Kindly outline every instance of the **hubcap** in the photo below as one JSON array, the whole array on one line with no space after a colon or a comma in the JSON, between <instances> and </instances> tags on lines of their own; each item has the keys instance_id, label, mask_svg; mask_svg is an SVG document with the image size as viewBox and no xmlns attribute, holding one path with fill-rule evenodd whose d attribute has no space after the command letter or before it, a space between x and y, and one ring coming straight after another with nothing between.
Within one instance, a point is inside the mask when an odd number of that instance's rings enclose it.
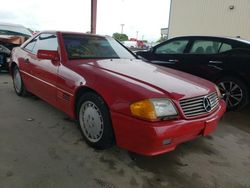
<instances>
[{"instance_id":1,"label":"hubcap","mask_svg":"<svg viewBox=\"0 0 250 188\"><path fill-rule=\"evenodd\" d=\"M103 134L104 124L102 115L99 109L94 103L90 101L87 101L83 103L80 109L79 119L81 128L84 134L89 141L94 143L99 141L101 138Z\"/></svg>"},{"instance_id":2,"label":"hubcap","mask_svg":"<svg viewBox=\"0 0 250 188\"><path fill-rule=\"evenodd\" d=\"M243 93L241 87L239 85L232 81L223 81L225 82L220 82L218 85L219 88L223 97L226 102L227 106L231 107L235 107L236 106L241 102L243 97Z\"/></svg>"},{"instance_id":3,"label":"hubcap","mask_svg":"<svg viewBox=\"0 0 250 188\"><path fill-rule=\"evenodd\" d=\"M15 70L14 74L14 78L13 81L14 79L14 84L15 90L19 93L21 90L22 83L20 73L18 70Z\"/></svg>"}]
</instances>

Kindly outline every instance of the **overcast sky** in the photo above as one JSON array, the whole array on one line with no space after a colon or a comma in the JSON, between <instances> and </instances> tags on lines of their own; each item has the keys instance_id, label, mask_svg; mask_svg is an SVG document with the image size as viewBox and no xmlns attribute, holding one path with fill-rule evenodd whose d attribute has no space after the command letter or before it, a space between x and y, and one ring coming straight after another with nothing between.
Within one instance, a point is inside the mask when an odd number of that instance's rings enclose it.
<instances>
[{"instance_id":1,"label":"overcast sky","mask_svg":"<svg viewBox=\"0 0 250 188\"><path fill-rule=\"evenodd\" d=\"M21 24L36 30L64 30L85 32L90 31L90 14L91 0L62 0L58 1L48 0L0 0L0 22L7 22ZM159 40L160 34L160 29L163 28L168 27L168 23L170 0L97 0L98 4L97 11L97 34L107 35L111 35L115 32L121 32L121 24L125 24L123 31L126 34L131 38L135 38L138 30L138 39L145 39L151 41Z\"/></svg>"}]
</instances>

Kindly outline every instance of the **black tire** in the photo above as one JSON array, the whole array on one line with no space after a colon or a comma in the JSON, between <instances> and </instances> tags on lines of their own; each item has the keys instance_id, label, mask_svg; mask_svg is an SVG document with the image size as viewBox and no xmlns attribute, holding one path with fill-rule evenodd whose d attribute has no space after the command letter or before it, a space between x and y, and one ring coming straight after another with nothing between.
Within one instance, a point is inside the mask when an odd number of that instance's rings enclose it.
<instances>
[{"instance_id":1,"label":"black tire","mask_svg":"<svg viewBox=\"0 0 250 188\"><path fill-rule=\"evenodd\" d=\"M13 69L13 83L14 89L17 95L20 96L27 96L28 93L26 89L22 79L21 76L20 72L17 66L16 65ZM17 82L17 76L21 78L18 79L20 79L18 84L20 84L18 87Z\"/></svg>"},{"instance_id":2,"label":"black tire","mask_svg":"<svg viewBox=\"0 0 250 188\"><path fill-rule=\"evenodd\" d=\"M234 77L225 77L223 78L218 80L216 83L220 90L223 97L227 104L227 110L232 111L241 109L248 104L249 96L249 91L245 83L239 79Z\"/></svg>"},{"instance_id":3,"label":"black tire","mask_svg":"<svg viewBox=\"0 0 250 188\"><path fill-rule=\"evenodd\" d=\"M80 98L77 103L77 117L78 123L85 139L88 144L93 147L97 149L105 149L109 148L113 146L115 142L113 130L112 126L112 122L110 116L109 110L103 99L100 96L93 92L90 92L83 94Z\"/></svg>"}]
</instances>

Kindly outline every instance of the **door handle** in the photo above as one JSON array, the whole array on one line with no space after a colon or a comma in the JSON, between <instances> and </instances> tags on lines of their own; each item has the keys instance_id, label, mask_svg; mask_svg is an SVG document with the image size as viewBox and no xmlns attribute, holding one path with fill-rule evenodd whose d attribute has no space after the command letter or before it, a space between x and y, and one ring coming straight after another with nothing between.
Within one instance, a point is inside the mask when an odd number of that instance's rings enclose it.
<instances>
[{"instance_id":1,"label":"door handle","mask_svg":"<svg viewBox=\"0 0 250 188\"><path fill-rule=\"evenodd\" d=\"M216 64L220 64L224 62L220 61L209 61L209 63Z\"/></svg>"},{"instance_id":2,"label":"door handle","mask_svg":"<svg viewBox=\"0 0 250 188\"><path fill-rule=\"evenodd\" d=\"M29 58L25 58L25 62L27 63L31 63L30 62Z\"/></svg>"},{"instance_id":3,"label":"door handle","mask_svg":"<svg viewBox=\"0 0 250 188\"><path fill-rule=\"evenodd\" d=\"M168 61L172 63L176 63L180 61L177 59L169 59Z\"/></svg>"}]
</instances>

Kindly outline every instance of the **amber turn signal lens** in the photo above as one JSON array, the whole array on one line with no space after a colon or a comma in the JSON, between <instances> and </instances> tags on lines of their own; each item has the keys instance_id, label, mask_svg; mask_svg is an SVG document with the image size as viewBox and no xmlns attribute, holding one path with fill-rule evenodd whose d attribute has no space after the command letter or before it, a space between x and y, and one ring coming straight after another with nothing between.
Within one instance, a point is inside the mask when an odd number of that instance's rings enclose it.
<instances>
[{"instance_id":1,"label":"amber turn signal lens","mask_svg":"<svg viewBox=\"0 0 250 188\"><path fill-rule=\"evenodd\" d=\"M156 120L157 118L154 107L151 101L149 100L141 100L143 101L139 101L134 103L130 105L130 108L132 115L143 119L152 120Z\"/></svg>"}]
</instances>

